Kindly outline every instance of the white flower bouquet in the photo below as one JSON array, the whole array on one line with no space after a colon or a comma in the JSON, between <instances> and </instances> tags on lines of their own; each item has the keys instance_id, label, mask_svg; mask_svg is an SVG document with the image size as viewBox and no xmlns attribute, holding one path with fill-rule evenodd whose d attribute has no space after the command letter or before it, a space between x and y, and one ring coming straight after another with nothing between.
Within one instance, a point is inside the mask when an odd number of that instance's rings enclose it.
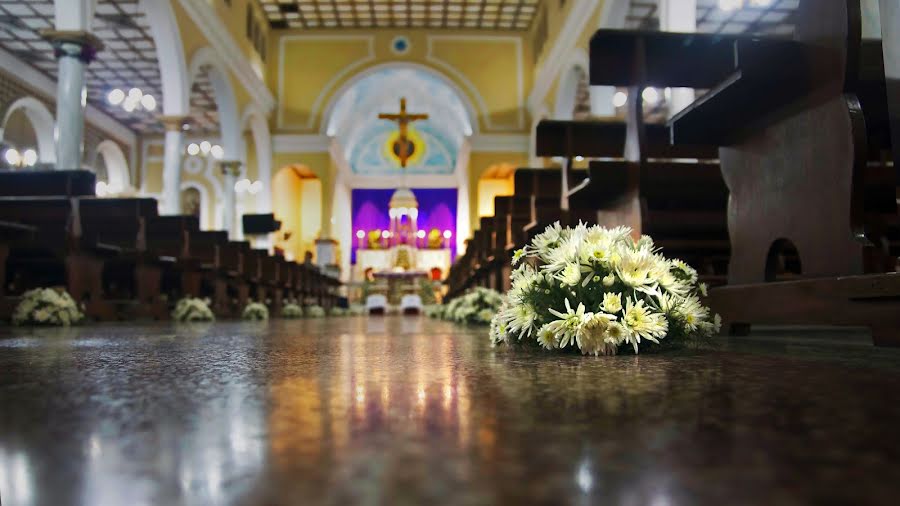
<instances>
[{"instance_id":1,"label":"white flower bouquet","mask_svg":"<svg viewBox=\"0 0 900 506\"><path fill-rule=\"evenodd\" d=\"M339 307L335 306L330 311L329 316L336 317L343 317L348 315L350 311L346 308Z\"/></svg>"},{"instance_id":2,"label":"white flower bouquet","mask_svg":"<svg viewBox=\"0 0 900 506\"><path fill-rule=\"evenodd\" d=\"M428 305L424 307L424 314L428 317L438 319L444 318L444 312L445 306L435 304L437 305Z\"/></svg>"},{"instance_id":3,"label":"white flower bouquet","mask_svg":"<svg viewBox=\"0 0 900 506\"><path fill-rule=\"evenodd\" d=\"M576 347L584 354L613 355L623 346L630 346L637 354L641 345L682 342L688 339L711 336L719 332L722 320L701 303L700 296L705 295L706 286L698 283L698 273L683 261L666 259L647 235L633 241L631 228L621 227L612 229L581 224L573 228L563 228L556 222L534 238L531 244L516 252L513 258L514 265L529 259L511 274L512 287L503 306L492 320L490 334L493 343L535 343L549 350Z\"/></svg>"},{"instance_id":4,"label":"white flower bouquet","mask_svg":"<svg viewBox=\"0 0 900 506\"><path fill-rule=\"evenodd\" d=\"M215 318L213 313L209 306L209 300L190 297L185 297L178 301L171 315L174 321L179 322L194 322L213 321Z\"/></svg>"},{"instance_id":5,"label":"white flower bouquet","mask_svg":"<svg viewBox=\"0 0 900 506\"><path fill-rule=\"evenodd\" d=\"M500 293L492 289L477 287L465 294L450 301L443 309L443 318L460 323L482 324L486 325L491 322L498 309L502 306L504 299Z\"/></svg>"},{"instance_id":6,"label":"white flower bouquet","mask_svg":"<svg viewBox=\"0 0 900 506\"><path fill-rule=\"evenodd\" d=\"M254 321L264 321L269 319L269 310L263 303L250 301L245 307L241 316L243 320Z\"/></svg>"},{"instance_id":7,"label":"white flower bouquet","mask_svg":"<svg viewBox=\"0 0 900 506\"><path fill-rule=\"evenodd\" d=\"M295 319L303 317L303 311L301 307L297 304L293 302L287 302L282 308L281 314L282 318L289 319Z\"/></svg>"},{"instance_id":8,"label":"white flower bouquet","mask_svg":"<svg viewBox=\"0 0 900 506\"><path fill-rule=\"evenodd\" d=\"M13 313L12 320L13 325L68 326L81 322L84 316L75 300L65 291L48 288L40 288L26 291Z\"/></svg>"},{"instance_id":9,"label":"white flower bouquet","mask_svg":"<svg viewBox=\"0 0 900 506\"><path fill-rule=\"evenodd\" d=\"M324 308L318 305L310 305L305 307L305 316L308 318L324 318L326 315Z\"/></svg>"}]
</instances>

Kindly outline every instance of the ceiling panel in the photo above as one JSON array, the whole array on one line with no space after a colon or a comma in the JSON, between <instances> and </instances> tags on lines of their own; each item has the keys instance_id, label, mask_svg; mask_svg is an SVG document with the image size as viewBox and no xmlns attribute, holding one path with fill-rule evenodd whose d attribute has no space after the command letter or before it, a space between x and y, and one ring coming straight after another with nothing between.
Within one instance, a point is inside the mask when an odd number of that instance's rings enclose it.
<instances>
[{"instance_id":1,"label":"ceiling panel","mask_svg":"<svg viewBox=\"0 0 900 506\"><path fill-rule=\"evenodd\" d=\"M536 14L539 0L259 0L273 28L309 28L314 29L381 28L481 29L486 30L528 30Z\"/></svg>"}]
</instances>

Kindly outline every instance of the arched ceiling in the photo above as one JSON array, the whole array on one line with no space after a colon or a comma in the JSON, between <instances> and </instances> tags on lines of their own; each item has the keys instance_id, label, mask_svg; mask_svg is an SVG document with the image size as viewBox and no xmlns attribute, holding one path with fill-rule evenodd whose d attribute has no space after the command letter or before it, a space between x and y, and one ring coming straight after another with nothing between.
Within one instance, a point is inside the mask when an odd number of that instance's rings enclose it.
<instances>
[{"instance_id":1,"label":"arched ceiling","mask_svg":"<svg viewBox=\"0 0 900 506\"><path fill-rule=\"evenodd\" d=\"M426 113L430 118L412 123L412 129L425 143L426 150L418 161L407 169L410 174L452 173L455 168L456 155L465 138L472 134L472 123L466 106L455 90L438 76L424 69L402 67L381 69L358 80L343 92L335 103L327 124L327 135L336 137L345 150L345 156L355 173L385 175L399 170L395 162L382 155L388 139L397 129L396 123L379 119L378 113L396 113L399 109L400 98L407 98L407 113Z\"/></svg>"}]
</instances>

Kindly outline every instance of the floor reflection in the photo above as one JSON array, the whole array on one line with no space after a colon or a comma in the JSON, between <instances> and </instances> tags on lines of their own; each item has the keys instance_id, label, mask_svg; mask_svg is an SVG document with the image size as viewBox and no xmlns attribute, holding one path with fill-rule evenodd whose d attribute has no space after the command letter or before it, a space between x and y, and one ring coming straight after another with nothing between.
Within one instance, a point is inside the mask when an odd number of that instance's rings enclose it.
<instances>
[{"instance_id":1,"label":"floor reflection","mask_svg":"<svg viewBox=\"0 0 900 506\"><path fill-rule=\"evenodd\" d=\"M593 358L490 348L482 330L411 317L285 321L257 324L218 323L204 327L118 326L50 332L0 330L0 497L3 505L410 504L567 504L682 505L703 504L876 503L895 494L900 473L893 464L900 449L894 428L900 419L900 405L884 402L900 385L900 355L882 351L878 369L820 359L749 351L687 351L656 355Z\"/></svg>"}]
</instances>

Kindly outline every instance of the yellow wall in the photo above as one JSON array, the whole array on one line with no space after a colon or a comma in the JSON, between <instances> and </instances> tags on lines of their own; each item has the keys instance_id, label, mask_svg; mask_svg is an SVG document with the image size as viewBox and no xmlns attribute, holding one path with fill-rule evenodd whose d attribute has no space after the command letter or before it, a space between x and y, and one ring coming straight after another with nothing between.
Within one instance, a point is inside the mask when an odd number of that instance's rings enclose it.
<instances>
[{"instance_id":1,"label":"yellow wall","mask_svg":"<svg viewBox=\"0 0 900 506\"><path fill-rule=\"evenodd\" d=\"M500 164L510 164L516 167L522 167L527 166L528 153L510 152L506 153L488 152L475 152L470 155L469 176L470 230L475 230L479 228L479 186L478 182L482 179L484 172L493 166Z\"/></svg>"},{"instance_id":2,"label":"yellow wall","mask_svg":"<svg viewBox=\"0 0 900 506\"><path fill-rule=\"evenodd\" d=\"M425 30L403 30L355 31L285 31L272 34L270 52L268 64L269 85L279 99L273 129L312 132L321 130L321 116L335 95L347 81L368 69L386 63L407 63L425 66L443 75L457 86L477 110L481 131L526 131L529 125L524 105L531 83L532 70L529 44L525 39L526 32L510 32L456 31L438 34ZM410 50L402 55L394 54L391 49L392 40L401 33L410 40Z\"/></svg>"},{"instance_id":3,"label":"yellow wall","mask_svg":"<svg viewBox=\"0 0 900 506\"><path fill-rule=\"evenodd\" d=\"M322 198L322 185L320 179L299 177L292 168L288 167L278 171L273 178L273 211L277 219L282 223L281 230L277 235L276 246L295 259L303 260L305 251L315 252L315 241L319 234L319 227L321 220ZM290 239L284 240L283 232L291 232Z\"/></svg>"},{"instance_id":4,"label":"yellow wall","mask_svg":"<svg viewBox=\"0 0 900 506\"><path fill-rule=\"evenodd\" d=\"M494 198L498 196L506 196L514 194L514 181L511 176L506 178L486 178L478 181L478 217L488 217L494 215Z\"/></svg>"}]
</instances>

